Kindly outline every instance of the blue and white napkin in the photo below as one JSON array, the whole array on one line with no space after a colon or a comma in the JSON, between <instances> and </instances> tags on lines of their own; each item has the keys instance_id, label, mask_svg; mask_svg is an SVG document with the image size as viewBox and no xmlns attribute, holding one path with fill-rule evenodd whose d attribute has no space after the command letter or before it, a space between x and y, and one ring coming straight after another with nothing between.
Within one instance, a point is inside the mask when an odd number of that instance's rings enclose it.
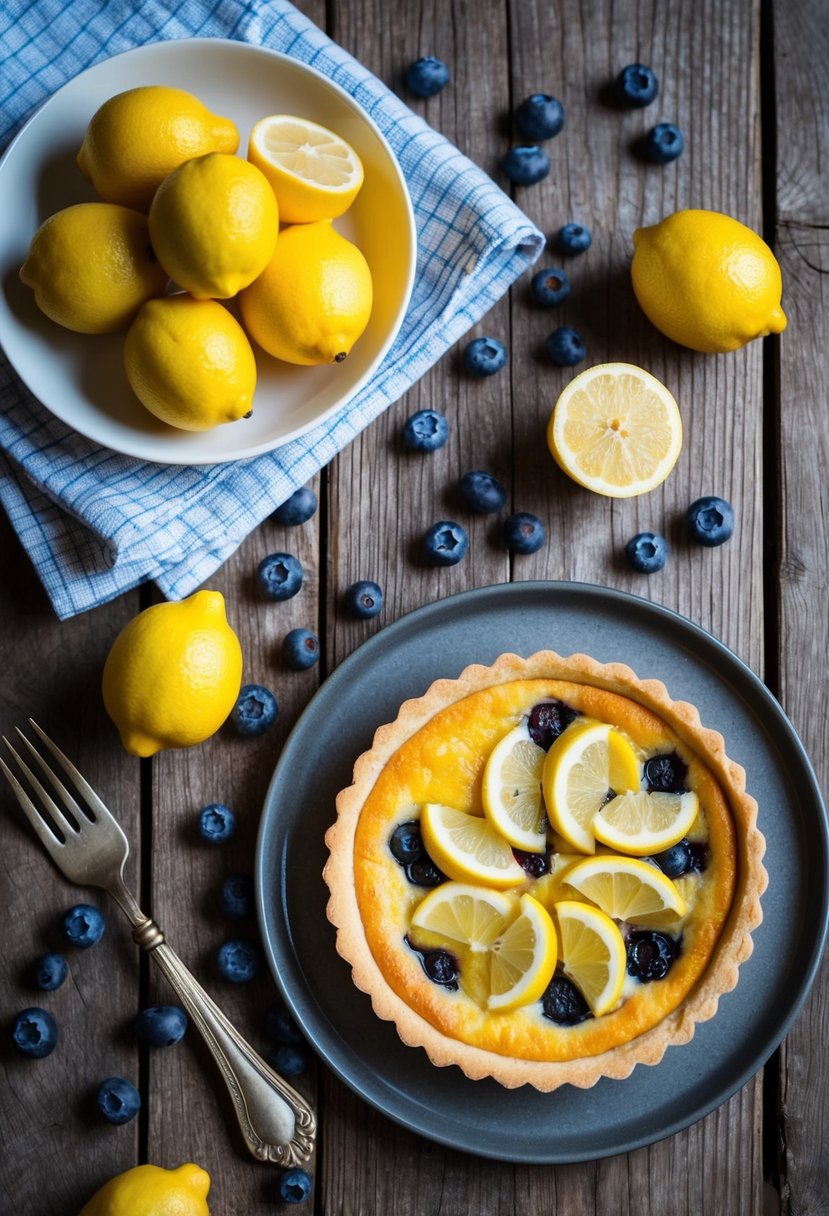
<instances>
[{"instance_id":1,"label":"blue and white napkin","mask_svg":"<svg viewBox=\"0 0 829 1216\"><path fill-rule=\"evenodd\" d=\"M194 468L146 463L91 444L50 414L23 386L4 357L0 363L0 500L32 561L59 617L65 618L106 601L147 580L154 580L164 595L175 600L189 594L213 573L264 518L317 472L445 353L495 302L540 253L545 238L486 175L414 113L382 83L285 0L152 0L139 6L127 0L7 0L0 8L0 146L4 146L32 112L63 84L91 64L130 48L163 39L211 36L240 39L286 53L316 67L356 98L380 127L399 160L411 194L418 231L419 259L411 304L397 340L374 377L337 416L274 452L230 464Z\"/></svg>"}]
</instances>

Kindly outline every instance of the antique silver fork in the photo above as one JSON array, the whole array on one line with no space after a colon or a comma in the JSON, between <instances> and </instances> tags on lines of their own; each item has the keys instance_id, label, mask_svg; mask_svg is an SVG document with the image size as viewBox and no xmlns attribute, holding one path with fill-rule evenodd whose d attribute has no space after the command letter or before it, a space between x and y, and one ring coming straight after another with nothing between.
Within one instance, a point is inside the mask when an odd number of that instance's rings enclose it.
<instances>
[{"instance_id":1,"label":"antique silver fork","mask_svg":"<svg viewBox=\"0 0 829 1216\"><path fill-rule=\"evenodd\" d=\"M205 1040L227 1086L246 1146L257 1159L285 1165L303 1164L312 1154L316 1131L315 1114L303 1098L258 1056L181 962L154 921L143 913L125 882L123 872L129 849L127 837L107 807L74 765L31 718L28 723L62 770L82 805L18 727L17 734L55 792L62 809L4 735L3 740L40 805L35 802L1 756L0 765L34 831L62 874L74 884L103 888L116 901L131 922L133 940L156 961Z\"/></svg>"}]
</instances>

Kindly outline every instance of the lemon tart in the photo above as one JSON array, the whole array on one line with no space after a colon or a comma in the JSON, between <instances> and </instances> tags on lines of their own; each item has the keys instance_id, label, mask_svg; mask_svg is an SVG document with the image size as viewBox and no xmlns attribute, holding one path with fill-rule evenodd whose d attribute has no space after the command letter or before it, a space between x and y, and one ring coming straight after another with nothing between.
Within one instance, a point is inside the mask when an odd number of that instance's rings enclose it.
<instances>
[{"instance_id":1,"label":"lemon tart","mask_svg":"<svg viewBox=\"0 0 829 1216\"><path fill-rule=\"evenodd\" d=\"M715 1015L720 997L736 985L739 965L751 954L751 933L761 920L760 896L767 882L755 800L746 792L745 771L727 757L721 735L703 726L695 706L671 699L663 683L638 678L628 667L544 650L526 659L507 653L490 666L469 666L457 679L436 681L421 698L403 703L395 721L378 729L370 749L356 760L353 783L337 797L337 820L327 831L328 918L337 929L337 947L379 1017L393 1022L404 1043L424 1048L435 1066L457 1065L470 1078L492 1077L508 1088L528 1084L546 1092L566 1083L587 1088L602 1077L625 1078L637 1063L656 1064L669 1045L689 1042L697 1024Z\"/></svg>"}]
</instances>

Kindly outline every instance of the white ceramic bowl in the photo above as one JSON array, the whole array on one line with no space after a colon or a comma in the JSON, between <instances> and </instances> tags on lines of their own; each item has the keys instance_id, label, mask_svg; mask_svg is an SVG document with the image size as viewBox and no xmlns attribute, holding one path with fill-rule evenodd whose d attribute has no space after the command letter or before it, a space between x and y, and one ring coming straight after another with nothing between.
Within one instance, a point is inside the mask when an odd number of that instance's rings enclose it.
<instances>
[{"instance_id":1,"label":"white ceramic bowl","mask_svg":"<svg viewBox=\"0 0 829 1216\"><path fill-rule=\"evenodd\" d=\"M192 465L233 461L277 448L335 414L369 380L390 347L404 317L413 284L416 256L416 234L411 202L399 165L379 129L348 94L317 71L285 55L229 39L188 39L156 43L121 54L88 69L55 93L20 131L0 162L0 274L0 344L22 380L51 412L89 439L116 451L150 461ZM201 433L179 431L158 421L144 409L129 389L122 363L123 334L90 337L73 333L48 320L36 307L32 292L18 281L18 273L34 232L47 216L64 207L96 197L74 164L90 116L109 96L145 84L170 84L192 91L213 111L232 118L240 130L240 154L245 155L249 131L256 119L271 113L295 113L333 129L355 147L365 167L364 185L350 210L335 223L339 230L361 248L372 269L375 302L368 327L344 363L307 369L284 364L257 350L258 380L253 417Z\"/></svg>"}]
</instances>

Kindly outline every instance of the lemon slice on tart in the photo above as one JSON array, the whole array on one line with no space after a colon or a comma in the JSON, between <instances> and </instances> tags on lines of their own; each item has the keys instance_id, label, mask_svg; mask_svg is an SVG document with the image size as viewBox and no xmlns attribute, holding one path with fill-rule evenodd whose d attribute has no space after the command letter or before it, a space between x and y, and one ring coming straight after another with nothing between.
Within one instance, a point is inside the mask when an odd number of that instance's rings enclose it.
<instances>
[{"instance_id":1,"label":"lemon slice on tart","mask_svg":"<svg viewBox=\"0 0 829 1216\"><path fill-rule=\"evenodd\" d=\"M423 805L421 812L421 828L424 845L435 864L449 877L459 882L477 883L500 889L512 887L526 880L526 874L514 856L512 847L492 826L487 819L435 803Z\"/></svg>"},{"instance_id":2,"label":"lemon slice on tart","mask_svg":"<svg viewBox=\"0 0 829 1216\"><path fill-rule=\"evenodd\" d=\"M362 163L356 151L341 137L318 124L297 116L273 115L260 119L252 128L248 150L248 160L261 170L270 183L278 202L280 218L285 223L303 223L335 218L343 214L351 204L362 186L364 175Z\"/></svg>"},{"instance_id":3,"label":"lemon slice on tart","mask_svg":"<svg viewBox=\"0 0 829 1216\"><path fill-rule=\"evenodd\" d=\"M638 858L609 855L599 855L580 860L566 872L566 883L614 919L622 921L638 921L639 917L667 913L684 916L686 909L685 902L677 886L657 867Z\"/></svg>"},{"instance_id":4,"label":"lemon slice on tart","mask_svg":"<svg viewBox=\"0 0 829 1216\"><path fill-rule=\"evenodd\" d=\"M560 901L555 907L560 938L560 954L565 974L577 987L597 1018L611 1010L619 1003L624 982L626 965L626 951L621 932L610 917L599 909L578 901Z\"/></svg>"},{"instance_id":5,"label":"lemon slice on tart","mask_svg":"<svg viewBox=\"0 0 829 1216\"><path fill-rule=\"evenodd\" d=\"M433 889L416 907L411 922L411 929L430 935L430 941L437 940L468 947L475 952L488 950L505 929L515 911L515 901L503 892L458 882L446 882Z\"/></svg>"},{"instance_id":6,"label":"lemon slice on tart","mask_svg":"<svg viewBox=\"0 0 829 1216\"><path fill-rule=\"evenodd\" d=\"M518 915L492 945L490 968L490 993L487 1004L489 1010L505 1012L536 1001L542 996L553 976L557 960L557 939L554 924L547 910L528 893L521 896Z\"/></svg>"},{"instance_id":7,"label":"lemon slice on tart","mask_svg":"<svg viewBox=\"0 0 829 1216\"><path fill-rule=\"evenodd\" d=\"M580 719L567 728L553 743L546 757L542 777L543 791L550 823L567 843L581 853L594 853L597 839L591 825L611 789L616 793L638 789L641 783L641 764L632 746L621 733L608 724L589 719Z\"/></svg>"},{"instance_id":8,"label":"lemon slice on tart","mask_svg":"<svg viewBox=\"0 0 829 1216\"><path fill-rule=\"evenodd\" d=\"M594 816L591 826L597 840L623 853L638 856L645 856L665 850L678 843L685 836L697 817L699 806L697 794L692 791L681 793L640 791L623 792L610 801Z\"/></svg>"},{"instance_id":9,"label":"lemon slice on tart","mask_svg":"<svg viewBox=\"0 0 829 1216\"><path fill-rule=\"evenodd\" d=\"M529 852L543 852L546 844L547 817L541 799L541 779L546 756L546 752L531 739L526 721L505 734L490 754L483 772L482 797L485 814L492 826L513 846Z\"/></svg>"}]
</instances>

